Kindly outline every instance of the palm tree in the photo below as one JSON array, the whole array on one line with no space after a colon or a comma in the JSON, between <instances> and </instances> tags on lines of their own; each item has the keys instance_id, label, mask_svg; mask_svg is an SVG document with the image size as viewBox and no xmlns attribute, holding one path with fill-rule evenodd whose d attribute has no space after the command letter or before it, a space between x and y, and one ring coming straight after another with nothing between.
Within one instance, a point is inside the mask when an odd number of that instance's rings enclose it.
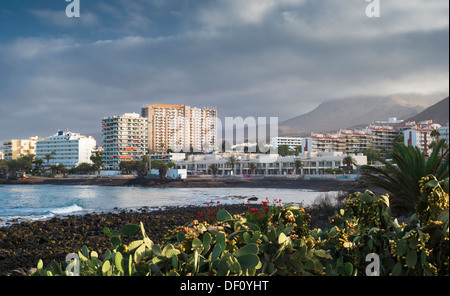
<instances>
[{"instance_id":1,"label":"palm tree","mask_svg":"<svg viewBox=\"0 0 450 296\"><path fill-rule=\"evenodd\" d=\"M45 160L46 158L47 164L49 167L49 163L51 159L54 159L54 154L55 156L56 152L54 149L51 153L47 154L44 155Z\"/></svg>"},{"instance_id":2,"label":"palm tree","mask_svg":"<svg viewBox=\"0 0 450 296\"><path fill-rule=\"evenodd\" d=\"M217 164L210 164L209 166L211 170L213 175L215 176L218 170L218 168Z\"/></svg>"},{"instance_id":3,"label":"palm tree","mask_svg":"<svg viewBox=\"0 0 450 296\"><path fill-rule=\"evenodd\" d=\"M347 168L347 172L350 173L352 165L356 165L356 161L355 160L352 156L349 155L347 156L343 159L343 163Z\"/></svg>"},{"instance_id":4,"label":"palm tree","mask_svg":"<svg viewBox=\"0 0 450 296\"><path fill-rule=\"evenodd\" d=\"M254 162L250 162L248 166L248 167L253 175L254 173L255 175L255 171L256 171L258 167L257 166Z\"/></svg>"},{"instance_id":5,"label":"palm tree","mask_svg":"<svg viewBox=\"0 0 450 296\"><path fill-rule=\"evenodd\" d=\"M301 172L302 167L303 169L303 164L301 160L300 159L296 159L294 163L296 175L297 174L300 172Z\"/></svg>"},{"instance_id":6,"label":"palm tree","mask_svg":"<svg viewBox=\"0 0 450 296\"><path fill-rule=\"evenodd\" d=\"M430 135L431 137L435 137L435 140L437 144L439 141L440 132L438 130L434 129L435 130L431 131Z\"/></svg>"},{"instance_id":7,"label":"palm tree","mask_svg":"<svg viewBox=\"0 0 450 296\"><path fill-rule=\"evenodd\" d=\"M234 175L235 173L234 168L235 170L235 164L236 166L239 162L237 158L233 156L230 156L228 159L227 164L231 165L233 172Z\"/></svg>"},{"instance_id":8,"label":"palm tree","mask_svg":"<svg viewBox=\"0 0 450 296\"><path fill-rule=\"evenodd\" d=\"M438 153L445 141L441 140L431 154L427 160L425 153L418 148L413 146L406 146L403 144L393 143L393 152L387 152L384 148L383 150L388 155L387 159L392 159L392 162L379 158L384 167L362 166L362 170L363 178L369 183L384 189L388 191L391 196L392 206L412 211L420 198L419 181L421 178L432 174L439 180L445 179L449 174L448 170L449 160L448 156L449 152L448 147L443 154Z\"/></svg>"}]
</instances>

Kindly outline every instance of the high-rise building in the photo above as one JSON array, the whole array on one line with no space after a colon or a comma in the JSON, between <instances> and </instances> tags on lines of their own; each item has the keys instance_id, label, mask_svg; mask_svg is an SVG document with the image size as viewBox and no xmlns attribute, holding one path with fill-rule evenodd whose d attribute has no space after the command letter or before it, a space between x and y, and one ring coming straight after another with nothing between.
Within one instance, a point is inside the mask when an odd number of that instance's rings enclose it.
<instances>
[{"instance_id":1,"label":"high-rise building","mask_svg":"<svg viewBox=\"0 0 450 296\"><path fill-rule=\"evenodd\" d=\"M173 105L156 104L152 105L147 105L142 108L142 117L147 118L148 126L148 147L151 152L157 152L164 153L169 149L175 152L185 151L186 152L194 151L199 152L208 152L212 151L216 148L217 126L217 110L214 108L205 108L201 109L183 105Z\"/></svg>"},{"instance_id":2,"label":"high-rise building","mask_svg":"<svg viewBox=\"0 0 450 296\"><path fill-rule=\"evenodd\" d=\"M3 141L3 156L5 160L11 160L19 158L26 155L36 155L36 144L39 139L38 137L32 137L28 139L12 139Z\"/></svg>"},{"instance_id":3,"label":"high-rise building","mask_svg":"<svg viewBox=\"0 0 450 296\"><path fill-rule=\"evenodd\" d=\"M136 161L141 160L144 155L148 154L147 129L148 127L147 118L140 117L138 113L126 113L120 116L116 116L106 117L102 119L102 129L103 167L107 170L119 170L119 164L123 161Z\"/></svg>"},{"instance_id":4,"label":"high-rise building","mask_svg":"<svg viewBox=\"0 0 450 296\"><path fill-rule=\"evenodd\" d=\"M96 140L91 136L83 136L78 133L59 131L56 134L45 139L36 142L36 159L44 159L44 163L43 164L47 166L61 164L69 168L73 168L82 163L92 163L90 157L96 146ZM51 154L51 160L47 163L45 159L47 154Z\"/></svg>"}]
</instances>

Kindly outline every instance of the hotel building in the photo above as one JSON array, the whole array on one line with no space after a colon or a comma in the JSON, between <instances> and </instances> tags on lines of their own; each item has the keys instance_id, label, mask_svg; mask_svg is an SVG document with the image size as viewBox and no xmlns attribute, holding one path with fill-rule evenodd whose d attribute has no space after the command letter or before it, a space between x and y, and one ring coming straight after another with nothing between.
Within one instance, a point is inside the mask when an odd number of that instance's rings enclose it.
<instances>
[{"instance_id":1,"label":"hotel building","mask_svg":"<svg viewBox=\"0 0 450 296\"><path fill-rule=\"evenodd\" d=\"M119 164L123 161L136 161L141 160L144 155L148 154L147 138L148 134L147 119L139 116L137 113L126 113L120 116L116 116L106 117L102 119L102 132L103 166L105 170L119 170Z\"/></svg>"},{"instance_id":2,"label":"hotel building","mask_svg":"<svg viewBox=\"0 0 450 296\"><path fill-rule=\"evenodd\" d=\"M19 158L26 155L36 155L36 144L39 139L38 137L32 137L28 139L15 139L7 140L3 141L3 158L6 160L11 160Z\"/></svg>"},{"instance_id":3,"label":"hotel building","mask_svg":"<svg viewBox=\"0 0 450 296\"><path fill-rule=\"evenodd\" d=\"M298 146L302 146L302 138L298 137L273 137L271 140L271 144L274 149L276 149L280 146L287 145L291 151L292 151L296 150Z\"/></svg>"},{"instance_id":4,"label":"hotel building","mask_svg":"<svg viewBox=\"0 0 450 296\"><path fill-rule=\"evenodd\" d=\"M432 120L427 120L418 123L412 122L408 122L404 125L398 128L403 131L404 139L404 144L407 146L411 145L417 147L427 155L428 155L433 151L428 146L434 141L437 139L431 135L433 130L437 130L441 134L437 140L440 140L441 138L445 138L445 126L442 130L440 125L432 122ZM448 125L447 127L447 140L448 138Z\"/></svg>"},{"instance_id":5,"label":"hotel building","mask_svg":"<svg viewBox=\"0 0 450 296\"><path fill-rule=\"evenodd\" d=\"M217 110L214 108L205 108L201 109L183 105L173 105L156 104L152 105L147 105L142 108L141 113L142 117L147 118L148 128L148 149L153 153L164 153L169 149L175 152L188 152L192 151L199 152L210 152L216 149L217 121Z\"/></svg>"},{"instance_id":6,"label":"hotel building","mask_svg":"<svg viewBox=\"0 0 450 296\"><path fill-rule=\"evenodd\" d=\"M73 168L82 163L92 163L90 157L96 146L96 142L94 138L90 136L83 136L77 133L59 131L58 133L45 139L37 141L36 146L36 159L45 159L45 155L54 153L49 163L44 160L44 166L62 164L69 168Z\"/></svg>"}]
</instances>

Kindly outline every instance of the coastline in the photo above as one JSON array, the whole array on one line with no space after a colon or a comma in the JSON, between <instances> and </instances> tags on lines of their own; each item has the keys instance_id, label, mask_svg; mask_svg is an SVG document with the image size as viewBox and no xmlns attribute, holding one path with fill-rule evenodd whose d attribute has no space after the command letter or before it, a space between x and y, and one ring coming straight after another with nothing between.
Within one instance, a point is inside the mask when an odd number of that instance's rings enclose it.
<instances>
[{"instance_id":1,"label":"coastline","mask_svg":"<svg viewBox=\"0 0 450 296\"><path fill-rule=\"evenodd\" d=\"M70 253L77 253L84 244L90 250L94 250L101 254L111 247L108 236L102 232L105 226L112 230L120 230L125 224L138 224L143 223L149 238L158 243L162 242L168 231L196 219L198 212L212 209L217 211L219 207L225 209L232 214L242 214L248 209L248 205L240 204L238 205L225 205L215 208L193 206L183 207L168 207L164 209L150 210L143 208L137 210L121 211L117 213L97 213L82 215L72 215L65 217L56 217L49 220L29 222L24 222L0 228L0 276L14 275L19 276L27 275L28 271L36 266L40 258L47 266L54 259L60 262ZM128 237L123 237L123 241L127 243L140 238L139 234ZM249 205L254 208L259 205Z\"/></svg>"},{"instance_id":2,"label":"coastline","mask_svg":"<svg viewBox=\"0 0 450 296\"><path fill-rule=\"evenodd\" d=\"M10 180L0 179L0 185L83 185L106 186L137 186L153 188L214 188L221 187L225 188L229 187L236 188L264 188L287 189L307 189L320 192L335 191L359 191L368 189L374 192L381 193L385 193L379 188L368 185L360 181L342 181L334 179L314 179L310 180L298 179L271 178L257 179L219 178L189 178L181 180L172 180L168 179L164 180L156 179L134 178L130 179L113 177L109 178L53 178L32 176L28 179L20 180Z\"/></svg>"},{"instance_id":3,"label":"coastline","mask_svg":"<svg viewBox=\"0 0 450 296\"><path fill-rule=\"evenodd\" d=\"M144 208L126 211L120 209L116 212L103 212L52 218L48 220L29 222L23 222L0 228L0 275L26 275L29 270L35 267L39 259L43 260L45 264L49 264L54 259L60 262L65 260L65 256L70 253L78 252L84 244L91 250L95 250L100 254L111 246L107 235L103 234L103 227L119 230L126 224L136 224L143 223L150 238L156 242L161 242L169 230L194 220L199 212L209 208L205 206L188 206L186 207ZM136 186L164 188L224 187L247 188L309 189L319 192L338 191L347 193L369 189L376 192L378 188L371 188L360 182L329 180L291 180L271 179L267 180L231 179L207 179L203 178L182 180L114 179L105 178L83 179L57 178L34 178L26 180L18 180L12 183L24 185L30 184L55 185L129 186ZM322 227L328 223L328 218L335 209L335 205L318 200L317 205L304 209L312 215L311 228ZM219 206L233 214L242 214L250 207L254 208L259 206L259 202L244 205L244 200L242 204ZM131 241L140 237L126 237Z\"/></svg>"}]
</instances>

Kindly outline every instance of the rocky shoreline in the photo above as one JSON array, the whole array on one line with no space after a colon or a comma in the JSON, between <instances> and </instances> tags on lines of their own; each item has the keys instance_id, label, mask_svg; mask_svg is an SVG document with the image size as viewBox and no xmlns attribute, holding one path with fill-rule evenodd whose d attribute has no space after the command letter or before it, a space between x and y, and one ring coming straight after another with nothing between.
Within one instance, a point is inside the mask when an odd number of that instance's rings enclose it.
<instances>
[{"instance_id":1,"label":"rocky shoreline","mask_svg":"<svg viewBox=\"0 0 450 296\"><path fill-rule=\"evenodd\" d=\"M254 208L259 207L259 201L249 204L244 200L242 204L217 206L213 208L193 206L185 207L171 207L163 209L156 209L142 208L138 210L123 211L116 213L96 213L77 216L73 215L62 218L56 217L46 221L24 222L0 228L0 276L23 276L29 274L30 269L35 268L40 258L47 266L53 259L61 263L69 253L77 253L84 244L90 250L94 250L101 254L111 247L108 236L102 232L105 226L112 230L119 230L126 224L136 224L143 223L147 234L154 242L161 243L168 232L178 226L188 223L197 217L199 211L226 209L232 214L241 214L249 210L249 207ZM312 215L311 228L322 227L327 224L329 215L333 213L334 209L329 200L322 199L305 210ZM140 238L138 234L131 237L123 237L123 241L127 243Z\"/></svg>"},{"instance_id":2,"label":"rocky shoreline","mask_svg":"<svg viewBox=\"0 0 450 296\"><path fill-rule=\"evenodd\" d=\"M156 209L143 208L136 211L123 211L115 213L93 213L80 216L56 217L45 221L23 222L0 228L0 275L26 275L29 270L35 267L39 259L43 260L45 264L49 264L54 259L60 262L65 260L66 254L78 252L84 244L91 250L95 250L100 254L110 248L109 237L102 232L104 227L119 230L125 225L131 223L136 224L143 223L150 238L156 242L162 242L166 233L170 230L193 220L197 216L199 211L205 211L205 207L193 206L189 207L173 207L162 209ZM160 187L227 187L308 189L320 192L336 191L345 192L361 191L368 189L377 192L377 188L371 188L359 182L344 182L333 180L256 180L230 179L190 179L179 181L172 180L112 179L97 178L91 179L74 179L40 178L38 179L18 180L12 184L88 185L107 186L129 186ZM310 208L305 208L312 216L311 227L322 227L327 224L329 216L333 214L335 207L330 199L325 198L315 204ZM240 214L249 209L244 200L241 205L226 205L220 206L233 214ZM137 236L128 238L131 241L139 238ZM255 203L250 207L256 207Z\"/></svg>"},{"instance_id":3,"label":"rocky shoreline","mask_svg":"<svg viewBox=\"0 0 450 296\"><path fill-rule=\"evenodd\" d=\"M164 180L157 179L135 178L62 178L55 178L37 177L33 176L28 179L20 180L12 180L0 179L0 187L2 184L9 185L84 185L107 186L139 186L152 188L211 188L216 187L251 188L269 188L292 189L308 189L320 192L335 191L359 191L368 189L372 191L382 193L379 188L372 187L360 181L341 181L333 179L314 179L310 180L274 178L255 179L207 178L189 178L181 180L172 180L168 179Z\"/></svg>"}]
</instances>

